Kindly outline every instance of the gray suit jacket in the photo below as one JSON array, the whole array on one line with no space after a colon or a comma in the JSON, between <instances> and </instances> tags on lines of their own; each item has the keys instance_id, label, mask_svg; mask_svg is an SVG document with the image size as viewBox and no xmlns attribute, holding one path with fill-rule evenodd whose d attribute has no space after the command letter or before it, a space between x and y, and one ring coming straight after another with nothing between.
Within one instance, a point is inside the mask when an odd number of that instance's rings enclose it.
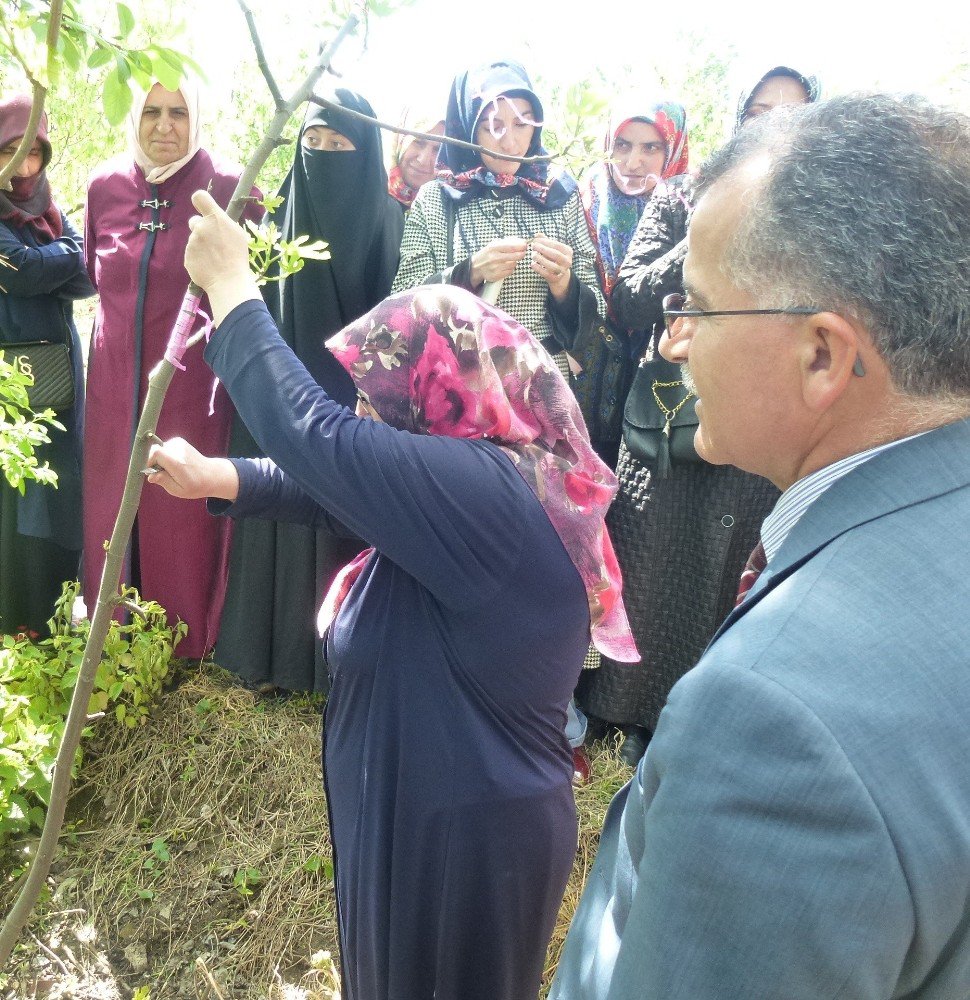
<instances>
[{"instance_id":1,"label":"gray suit jacket","mask_svg":"<svg viewBox=\"0 0 970 1000\"><path fill-rule=\"evenodd\" d=\"M565 945L550 1000L821 1000L970 999L970 421L961 421L887 449L836 482L805 512L742 607L731 614L696 667L674 688L638 773L612 802L595 865Z\"/></svg>"}]
</instances>

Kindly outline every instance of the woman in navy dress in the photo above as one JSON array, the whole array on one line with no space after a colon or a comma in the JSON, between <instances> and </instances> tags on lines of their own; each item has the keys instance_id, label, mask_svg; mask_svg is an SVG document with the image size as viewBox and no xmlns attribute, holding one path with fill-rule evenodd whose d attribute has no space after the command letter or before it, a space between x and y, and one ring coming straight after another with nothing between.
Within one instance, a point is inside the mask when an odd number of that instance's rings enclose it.
<instances>
[{"instance_id":1,"label":"woman in navy dress","mask_svg":"<svg viewBox=\"0 0 970 1000\"><path fill-rule=\"evenodd\" d=\"M0 191L0 285L0 342L17 343L45 340L68 346L75 385L74 405L57 413L61 428L49 428L49 443L38 448L35 456L58 474L57 486L28 482L23 494L9 485L0 472L0 633L48 634L47 624L65 582L77 577L81 546L81 437L83 429L83 381L81 348L73 317L73 302L95 294L85 271L81 237L53 200L46 172L52 155L44 113L29 154L11 180L11 191ZM0 102L0 169L14 156L26 131L33 101L29 95L14 95ZM6 352L6 361L12 363L12 352Z\"/></svg>"},{"instance_id":2,"label":"woman in navy dress","mask_svg":"<svg viewBox=\"0 0 970 1000\"><path fill-rule=\"evenodd\" d=\"M284 517L319 526L343 525L372 546L339 575L319 615L332 684L325 717L324 768L334 848L344 998L533 1000L577 843L571 756L563 731L568 701L590 639L613 656L635 658L604 518L616 481L589 444L576 403L551 359L525 328L465 290L447 286L424 287L390 298L327 342L358 388L358 415L329 398L279 338L247 270L244 239L204 193L194 196L205 217L196 222L185 260L195 280L209 291L218 328L205 355L270 460L208 459L178 440L152 453L159 471L149 478L178 496L223 498L211 505L234 516ZM267 405L266 385L277 386L272 405Z\"/></svg>"}]
</instances>

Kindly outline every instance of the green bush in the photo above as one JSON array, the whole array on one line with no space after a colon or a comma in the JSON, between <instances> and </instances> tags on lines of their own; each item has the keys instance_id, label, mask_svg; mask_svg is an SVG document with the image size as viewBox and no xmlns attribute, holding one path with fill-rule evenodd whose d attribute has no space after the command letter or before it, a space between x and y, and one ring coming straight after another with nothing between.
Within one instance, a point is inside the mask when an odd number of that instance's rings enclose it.
<instances>
[{"instance_id":1,"label":"green bush","mask_svg":"<svg viewBox=\"0 0 970 1000\"><path fill-rule=\"evenodd\" d=\"M30 408L27 391L34 379L4 358L4 352L0 350L0 475L23 495L29 480L56 485L56 474L46 462L41 466L34 453L40 446L51 442L45 424L63 431L65 427L57 421L53 409L34 414Z\"/></svg>"},{"instance_id":2,"label":"green bush","mask_svg":"<svg viewBox=\"0 0 970 1000\"><path fill-rule=\"evenodd\" d=\"M0 798L0 850L13 836L41 828L49 799L52 771L89 631L87 620L73 626L71 616L79 584L66 583L50 624L51 638L39 639L27 635L3 636L0 646ZM129 625L112 622L88 707L88 716L101 715L131 729L145 722L152 702L161 690L175 648L188 629L182 621L169 627L165 610L153 602L142 602L133 588L124 588L122 597L140 608ZM80 763L80 749L74 767Z\"/></svg>"}]
</instances>

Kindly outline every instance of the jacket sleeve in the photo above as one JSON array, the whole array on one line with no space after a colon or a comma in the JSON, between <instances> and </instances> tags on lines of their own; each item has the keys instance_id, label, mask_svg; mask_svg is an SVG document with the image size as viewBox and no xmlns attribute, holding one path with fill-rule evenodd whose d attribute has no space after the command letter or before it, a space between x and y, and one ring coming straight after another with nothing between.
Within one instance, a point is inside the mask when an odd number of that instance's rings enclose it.
<instances>
[{"instance_id":1,"label":"jacket sleeve","mask_svg":"<svg viewBox=\"0 0 970 1000\"><path fill-rule=\"evenodd\" d=\"M606 338L608 330L604 320L606 307L596 267L596 254L582 207L580 196L577 190L565 205L567 241L573 249L572 280L569 295L564 303L558 303L549 295L549 317L553 339L566 351L579 351L596 338Z\"/></svg>"},{"instance_id":2,"label":"jacket sleeve","mask_svg":"<svg viewBox=\"0 0 970 1000\"><path fill-rule=\"evenodd\" d=\"M74 300L86 298L97 293L87 273L86 267L81 266L73 277L58 289L57 293L60 297ZM64 234L75 240L78 244L82 244L82 238L70 221L67 216L62 214L62 219Z\"/></svg>"},{"instance_id":3,"label":"jacket sleeve","mask_svg":"<svg viewBox=\"0 0 970 1000\"><path fill-rule=\"evenodd\" d=\"M84 265L93 288L97 289L96 276L96 237L95 233L96 219L96 210L95 206L96 192L96 186L89 182L85 203L83 254Z\"/></svg>"},{"instance_id":4,"label":"jacket sleeve","mask_svg":"<svg viewBox=\"0 0 970 1000\"><path fill-rule=\"evenodd\" d=\"M686 234L689 210L683 186L670 184L648 201L620 269L611 296L611 307L618 322L624 328L649 332L663 323L662 302L665 296L682 290L683 282L682 271L686 248Z\"/></svg>"},{"instance_id":5,"label":"jacket sleeve","mask_svg":"<svg viewBox=\"0 0 970 1000\"><path fill-rule=\"evenodd\" d=\"M470 259L456 260L448 266L448 241L453 239L453 233L447 233L446 215L443 205L444 194L439 183L434 181L420 189L408 213L403 232L399 267L391 289L395 293L424 284L451 284L475 291L470 282Z\"/></svg>"},{"instance_id":6,"label":"jacket sleeve","mask_svg":"<svg viewBox=\"0 0 970 1000\"><path fill-rule=\"evenodd\" d=\"M288 483L283 488L268 465L246 500L249 512L267 516L286 507L292 516L300 505L311 517L300 492L419 581L447 606L475 606L490 598L516 564L522 544L523 505L535 499L505 453L489 442L411 434L354 414L328 397L281 339L262 301L242 303L225 319L205 350L206 359L228 390L239 413L259 445L283 472ZM266 385L276 386L272 404L267 406Z\"/></svg>"},{"instance_id":7,"label":"jacket sleeve","mask_svg":"<svg viewBox=\"0 0 970 1000\"><path fill-rule=\"evenodd\" d=\"M89 284L84 285L85 290L77 294L69 294L75 287L75 281L84 270L82 247L76 233L68 223L61 238L43 246L35 247L28 246L5 225L0 225L0 255L7 265L0 268L0 284L8 294L21 297L44 295L59 295L66 285L69 293L64 297L77 298L92 294L93 290Z\"/></svg>"},{"instance_id":8,"label":"jacket sleeve","mask_svg":"<svg viewBox=\"0 0 970 1000\"><path fill-rule=\"evenodd\" d=\"M235 518L253 518L294 523L327 531L340 537L357 538L279 468L270 458L229 458L237 471L239 479L239 494L234 502L208 498L207 508L211 514L218 516L227 514Z\"/></svg>"},{"instance_id":9,"label":"jacket sleeve","mask_svg":"<svg viewBox=\"0 0 970 1000\"><path fill-rule=\"evenodd\" d=\"M806 704L771 678L753 670L710 663L692 670L673 690L647 754L628 791L624 810L612 838L617 871L625 858L636 873L636 891L614 896L611 914L625 923L608 992L608 1000L720 1000L727 997L882 1000L892 995L915 928L915 914L907 880L884 819L862 777L826 725Z\"/></svg>"}]
</instances>

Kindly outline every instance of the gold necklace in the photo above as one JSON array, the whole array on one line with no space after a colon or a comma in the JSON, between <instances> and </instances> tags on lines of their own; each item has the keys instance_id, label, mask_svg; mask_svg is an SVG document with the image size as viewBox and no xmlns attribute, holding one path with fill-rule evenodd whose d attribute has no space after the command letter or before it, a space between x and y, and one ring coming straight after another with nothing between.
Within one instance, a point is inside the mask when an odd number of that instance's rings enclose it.
<instances>
[{"instance_id":1,"label":"gold necklace","mask_svg":"<svg viewBox=\"0 0 970 1000\"><path fill-rule=\"evenodd\" d=\"M665 424L663 428L663 434L669 438L672 421L687 402L695 395L689 391L672 409L667 407L661 399L658 389L670 389L684 386L684 381L678 381L668 382L652 381L652 393L659 409L665 420Z\"/></svg>"}]
</instances>

